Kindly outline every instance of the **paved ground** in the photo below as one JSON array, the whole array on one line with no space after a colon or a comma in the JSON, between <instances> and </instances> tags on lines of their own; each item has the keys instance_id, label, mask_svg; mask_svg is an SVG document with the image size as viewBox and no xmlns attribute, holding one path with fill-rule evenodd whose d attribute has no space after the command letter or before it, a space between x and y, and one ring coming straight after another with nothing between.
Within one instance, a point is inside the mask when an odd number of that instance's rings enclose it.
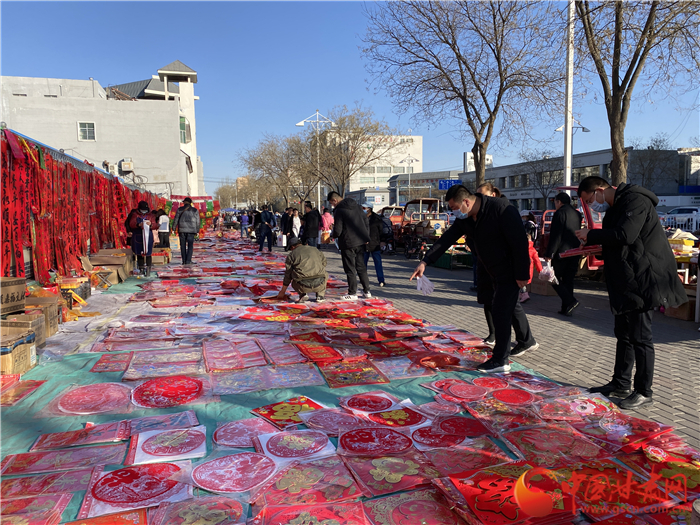
<instances>
[{"instance_id":1,"label":"paved ground","mask_svg":"<svg viewBox=\"0 0 700 525\"><path fill-rule=\"evenodd\" d=\"M577 281L577 297L581 304L571 319L559 315L560 302L558 297L531 295L532 299L524 305L535 337L540 344L540 349L514 360L562 383L587 387L605 384L611 379L616 341L613 335L613 320L604 286L599 282ZM666 317L655 311L653 328L656 351L656 366L654 386L654 404L638 412L640 416L674 426L692 446L700 447L700 335L697 324ZM472 271L464 269L447 270L430 267L426 274L436 287L434 293L427 297L416 291L416 283L407 281L418 261L408 261L401 254L384 258L384 268L387 286L379 288L371 259L369 267L373 295L392 301L401 310L436 324L452 324L483 336L488 334L481 306L476 303L475 293L468 290L472 282ZM326 248L330 273L343 274L339 254Z\"/></svg>"}]
</instances>

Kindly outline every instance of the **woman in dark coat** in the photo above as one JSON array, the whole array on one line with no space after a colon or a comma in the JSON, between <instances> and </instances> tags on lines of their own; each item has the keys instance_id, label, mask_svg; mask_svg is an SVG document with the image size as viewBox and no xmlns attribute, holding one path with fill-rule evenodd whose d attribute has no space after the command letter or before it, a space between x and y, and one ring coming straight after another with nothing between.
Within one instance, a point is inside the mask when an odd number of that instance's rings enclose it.
<instances>
[{"instance_id":1,"label":"woman in dark coat","mask_svg":"<svg viewBox=\"0 0 700 525\"><path fill-rule=\"evenodd\" d=\"M152 251L154 242L153 229L158 227L157 219L146 201L140 201L137 208L130 216L129 226L133 233L131 245L134 253L137 257L137 264L139 269L148 277L152 267Z\"/></svg>"}]
</instances>

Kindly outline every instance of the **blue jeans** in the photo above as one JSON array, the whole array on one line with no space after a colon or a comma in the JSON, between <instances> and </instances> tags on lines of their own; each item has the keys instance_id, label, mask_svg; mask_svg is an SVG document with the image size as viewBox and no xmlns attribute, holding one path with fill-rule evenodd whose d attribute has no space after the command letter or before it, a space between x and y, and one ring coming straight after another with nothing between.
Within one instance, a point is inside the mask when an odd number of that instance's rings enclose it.
<instances>
[{"instance_id":1,"label":"blue jeans","mask_svg":"<svg viewBox=\"0 0 700 525\"><path fill-rule=\"evenodd\" d=\"M309 246L314 247L318 247L318 238L316 237L310 238L312 237L308 237L306 240L306 244Z\"/></svg>"},{"instance_id":2,"label":"blue jeans","mask_svg":"<svg viewBox=\"0 0 700 525\"><path fill-rule=\"evenodd\" d=\"M193 233L185 233L179 232L180 247L183 264L191 264L192 255L193 251L193 246L195 234Z\"/></svg>"},{"instance_id":3,"label":"blue jeans","mask_svg":"<svg viewBox=\"0 0 700 525\"><path fill-rule=\"evenodd\" d=\"M365 267L369 261L370 253L373 259L378 280L380 284L385 282L382 263L381 253L381 249L378 249L372 252L365 252L364 257Z\"/></svg>"},{"instance_id":4,"label":"blue jeans","mask_svg":"<svg viewBox=\"0 0 700 525\"><path fill-rule=\"evenodd\" d=\"M265 240L267 237L269 251L272 252L272 245L273 241L272 236L272 230L265 225L261 225L260 230L259 251L262 251Z\"/></svg>"}]
</instances>

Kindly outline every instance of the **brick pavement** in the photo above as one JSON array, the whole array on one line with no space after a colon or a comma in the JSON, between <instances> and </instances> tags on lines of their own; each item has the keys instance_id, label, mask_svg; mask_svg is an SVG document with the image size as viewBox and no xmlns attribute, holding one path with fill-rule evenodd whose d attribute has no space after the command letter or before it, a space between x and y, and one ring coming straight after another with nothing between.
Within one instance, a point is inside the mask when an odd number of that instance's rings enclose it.
<instances>
[{"instance_id":1,"label":"brick pavement","mask_svg":"<svg viewBox=\"0 0 700 525\"><path fill-rule=\"evenodd\" d=\"M591 387L607 383L612 375L616 339L613 334L613 321L604 284L577 279L577 297L581 304L570 319L556 313L560 306L559 297L531 295L531 300L524 305L535 337L540 344L539 349L514 360L564 384ZM700 447L700 333L695 323L669 318L655 311L653 329L656 353L656 364L654 384L654 404L637 412L641 417L672 425L693 446ZM408 261L401 255L384 257L384 269L387 286L379 289L372 261L368 262L373 295L392 301L399 309L435 324L451 324L483 336L488 333L481 306L477 304L475 293L468 290L472 282L472 271L464 269L448 270L430 267L426 274L436 287L434 293L426 298L416 291L416 283L407 279L417 264L415 259ZM335 250L325 249L328 260L328 271L344 279L340 258Z\"/></svg>"}]
</instances>

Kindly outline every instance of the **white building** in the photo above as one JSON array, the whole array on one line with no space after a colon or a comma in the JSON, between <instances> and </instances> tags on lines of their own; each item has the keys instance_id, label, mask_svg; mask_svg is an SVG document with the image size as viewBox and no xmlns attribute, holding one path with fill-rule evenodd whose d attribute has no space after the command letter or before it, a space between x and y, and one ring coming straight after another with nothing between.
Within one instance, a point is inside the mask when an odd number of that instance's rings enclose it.
<instances>
[{"instance_id":1,"label":"white building","mask_svg":"<svg viewBox=\"0 0 700 525\"><path fill-rule=\"evenodd\" d=\"M475 171L474 155L471 151L469 152L464 152L463 157L463 172L466 173L471 171ZM493 159L492 155L485 155L486 169L493 167Z\"/></svg>"},{"instance_id":2,"label":"white building","mask_svg":"<svg viewBox=\"0 0 700 525\"><path fill-rule=\"evenodd\" d=\"M150 191L168 196L172 194L204 195L203 166L196 149L196 129L194 85L197 81L197 73L178 60L158 70L151 79L103 88L97 80L56 79L24 77L2 77L0 119L11 129L80 159L84 159Z\"/></svg>"},{"instance_id":3,"label":"white building","mask_svg":"<svg viewBox=\"0 0 700 525\"><path fill-rule=\"evenodd\" d=\"M348 191L353 192L360 190L386 190L389 186L389 179L395 174L416 173L422 171L423 147L423 136L402 135L404 136L390 137L394 140L398 140L400 144L386 155L384 159L377 161L362 169L350 179Z\"/></svg>"}]
</instances>

